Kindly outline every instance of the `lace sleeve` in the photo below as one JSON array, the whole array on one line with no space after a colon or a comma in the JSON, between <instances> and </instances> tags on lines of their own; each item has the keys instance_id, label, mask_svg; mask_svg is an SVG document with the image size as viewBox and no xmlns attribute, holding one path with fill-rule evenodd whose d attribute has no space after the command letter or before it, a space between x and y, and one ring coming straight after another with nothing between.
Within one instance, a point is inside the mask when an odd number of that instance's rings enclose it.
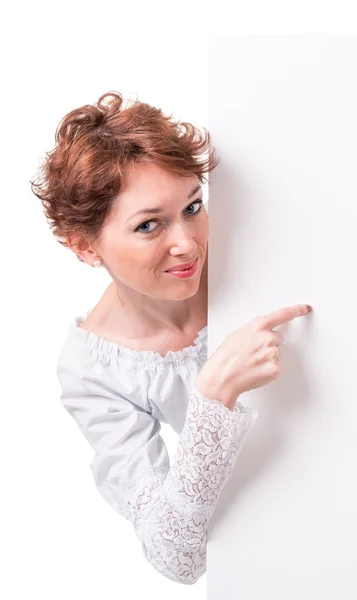
<instances>
[{"instance_id":1,"label":"lace sleeve","mask_svg":"<svg viewBox=\"0 0 357 600\"><path fill-rule=\"evenodd\" d=\"M100 493L113 508L132 523L145 557L156 570L173 581L185 584L194 584L206 570L207 525L217 502L219 494L230 475L245 437L256 417L256 413L237 402L233 412L217 400L207 399L196 390L192 392L188 405L184 426L178 440L178 446L171 467L166 446L160 433L161 423L148 412L129 400L129 381L125 381L122 387L128 390L127 396L113 389L110 379L105 380L105 371L94 356L84 358L74 352L67 351L61 355L57 373L62 387L61 402L75 420L84 436L95 451L91 467L95 483Z\"/></svg>"},{"instance_id":2,"label":"lace sleeve","mask_svg":"<svg viewBox=\"0 0 357 600\"><path fill-rule=\"evenodd\" d=\"M185 424L181 434L173 463L168 473L144 480L132 489L127 499L127 516L131 521L141 542L144 553L149 562L161 573L174 581L186 584L194 584L206 571L206 557L207 525L215 507L220 493L231 474L239 452L248 433L257 416L257 412L244 408L237 402L233 412L218 401L208 399L194 390L189 401Z\"/></svg>"}]
</instances>

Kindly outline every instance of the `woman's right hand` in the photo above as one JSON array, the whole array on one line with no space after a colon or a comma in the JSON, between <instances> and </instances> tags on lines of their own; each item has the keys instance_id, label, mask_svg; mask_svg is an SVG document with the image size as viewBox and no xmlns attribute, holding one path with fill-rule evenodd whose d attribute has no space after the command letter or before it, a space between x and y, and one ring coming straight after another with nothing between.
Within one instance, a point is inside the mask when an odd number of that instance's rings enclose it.
<instances>
[{"instance_id":1,"label":"woman's right hand","mask_svg":"<svg viewBox=\"0 0 357 600\"><path fill-rule=\"evenodd\" d=\"M282 333L271 329L311 312L306 304L298 304L298 305L286 307L265 315L259 316L229 334L203 366L196 381L196 389L207 398L219 400L232 410L239 395L249 390L258 388L278 378L280 374L279 347L284 341Z\"/></svg>"}]
</instances>

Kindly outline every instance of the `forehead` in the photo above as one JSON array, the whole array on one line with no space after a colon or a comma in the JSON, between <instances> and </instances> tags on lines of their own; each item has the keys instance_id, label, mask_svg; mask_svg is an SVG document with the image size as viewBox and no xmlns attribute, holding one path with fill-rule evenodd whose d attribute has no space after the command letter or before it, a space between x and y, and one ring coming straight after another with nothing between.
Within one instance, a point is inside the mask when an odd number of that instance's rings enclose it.
<instances>
[{"instance_id":1,"label":"forehead","mask_svg":"<svg viewBox=\"0 0 357 600\"><path fill-rule=\"evenodd\" d=\"M135 209L153 202L155 205L169 203L175 199L186 198L193 186L200 183L197 176L184 177L179 175L170 173L152 163L133 163L125 168L123 175L123 182L120 193L118 196L118 205L125 209Z\"/></svg>"}]
</instances>

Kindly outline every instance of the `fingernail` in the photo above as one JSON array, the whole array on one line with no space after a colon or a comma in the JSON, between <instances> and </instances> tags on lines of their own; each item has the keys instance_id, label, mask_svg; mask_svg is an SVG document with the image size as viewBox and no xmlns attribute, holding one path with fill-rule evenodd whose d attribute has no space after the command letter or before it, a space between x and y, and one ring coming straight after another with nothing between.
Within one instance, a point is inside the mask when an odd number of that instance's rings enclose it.
<instances>
[{"instance_id":1,"label":"fingernail","mask_svg":"<svg viewBox=\"0 0 357 600\"><path fill-rule=\"evenodd\" d=\"M308 312L311 312L313 310L312 306L307 304L306 307L307 305Z\"/></svg>"}]
</instances>

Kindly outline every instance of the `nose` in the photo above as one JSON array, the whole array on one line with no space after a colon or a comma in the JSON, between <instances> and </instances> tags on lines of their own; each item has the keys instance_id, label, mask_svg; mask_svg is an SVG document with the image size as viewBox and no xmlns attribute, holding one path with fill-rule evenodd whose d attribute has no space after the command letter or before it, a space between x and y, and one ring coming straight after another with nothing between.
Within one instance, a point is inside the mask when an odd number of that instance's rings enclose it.
<instances>
[{"instance_id":1,"label":"nose","mask_svg":"<svg viewBox=\"0 0 357 600\"><path fill-rule=\"evenodd\" d=\"M197 256L197 244L192 238L187 240L180 240L171 244L171 250L176 249L175 254L180 255L187 257L187 262L188 262Z\"/></svg>"},{"instance_id":2,"label":"nose","mask_svg":"<svg viewBox=\"0 0 357 600\"><path fill-rule=\"evenodd\" d=\"M182 254L193 257L197 254L197 243L193 236L192 226L185 224L180 223L174 227L174 231L171 237L170 244L180 249L180 254Z\"/></svg>"}]
</instances>

